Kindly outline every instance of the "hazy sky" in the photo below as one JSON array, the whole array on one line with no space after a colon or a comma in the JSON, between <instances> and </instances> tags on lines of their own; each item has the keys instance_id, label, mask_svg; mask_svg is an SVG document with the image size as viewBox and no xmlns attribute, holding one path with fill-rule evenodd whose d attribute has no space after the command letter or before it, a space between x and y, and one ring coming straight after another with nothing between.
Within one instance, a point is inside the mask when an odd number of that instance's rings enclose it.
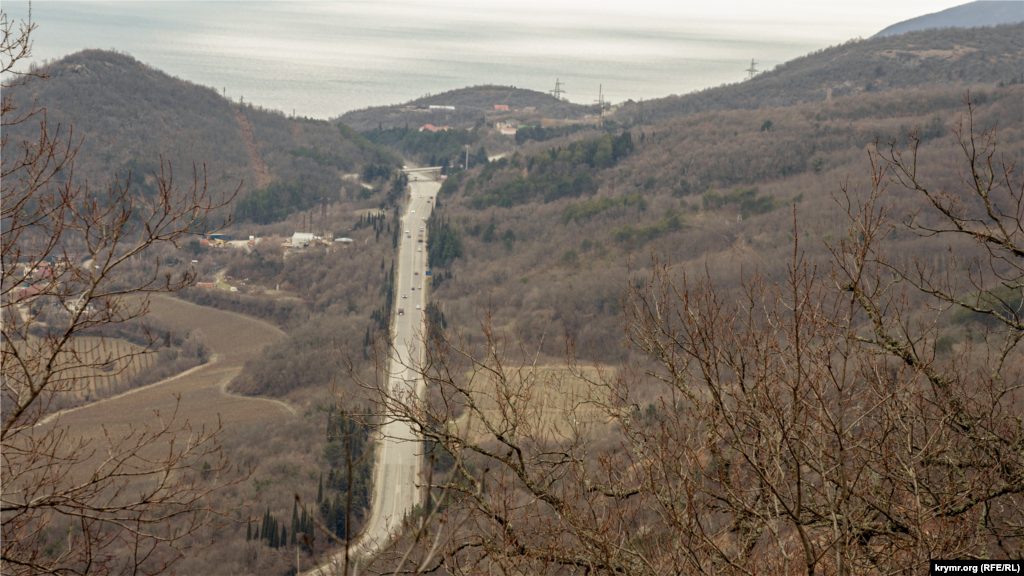
<instances>
[{"instance_id":1,"label":"hazy sky","mask_svg":"<svg viewBox=\"0 0 1024 576\"><path fill-rule=\"evenodd\" d=\"M482 2L478 0L404 0L400 2L374 2L375 8L397 19L415 18L418 13L444 11L454 20L484 20L492 22L513 21L532 21L542 26L557 28L559 24L602 16L614 16L626 25L645 25L655 29L676 25L680 19L714 19L746 26L769 29L772 35L807 34L806 28L801 30L800 23L830 21L835 25L820 33L834 36L833 44L857 37L868 37L887 26L904 20L966 3L962 0L799 0L774 1L744 0L685 1L627 0L518 0L511 2ZM101 10L120 5L130 11L136 2L87 2L83 0L36 0L38 22L45 26L46 15L62 4L97 5ZM23 15L27 2L12 0L4 2L4 10L15 16ZM54 57L47 45L45 37L40 37L37 44L37 53L46 58ZM367 5L365 1L354 2L324 1L337 7ZM119 39L108 34L103 37L104 47L116 46ZM182 11L192 10L188 5L175 2L143 2L180 6Z\"/></svg>"},{"instance_id":2,"label":"hazy sky","mask_svg":"<svg viewBox=\"0 0 1024 576\"><path fill-rule=\"evenodd\" d=\"M117 49L168 73L204 85L224 88L227 96L320 118L364 106L403 102L419 96L475 84L490 83L549 90L557 77L569 82L568 99L586 104L602 92L612 102L677 94L742 80L751 58L756 58L762 71L810 52L858 38L867 38L891 24L965 3L961 0L797 0L778 2L727 0L668 2L648 0L517 0L510 2L412 0L331 2L101 2L36 0L33 4L34 38L33 61L54 60L86 48ZM25 18L28 2L5 0L2 9L12 18Z\"/></svg>"}]
</instances>

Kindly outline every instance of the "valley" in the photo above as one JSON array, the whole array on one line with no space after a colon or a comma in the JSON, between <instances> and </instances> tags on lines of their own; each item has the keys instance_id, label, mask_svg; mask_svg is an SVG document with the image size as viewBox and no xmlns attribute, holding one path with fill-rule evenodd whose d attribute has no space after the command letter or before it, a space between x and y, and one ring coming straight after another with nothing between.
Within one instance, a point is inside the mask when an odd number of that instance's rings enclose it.
<instances>
[{"instance_id":1,"label":"valley","mask_svg":"<svg viewBox=\"0 0 1024 576\"><path fill-rule=\"evenodd\" d=\"M821 50L739 83L653 100L582 107L534 90L482 85L348 113L331 122L292 117L226 98L117 53L89 49L50 64L51 76L4 92L45 107L51 126L70 124L83 139L72 170L54 167L48 183L133 201L95 218L127 231L108 253L125 253L134 235L152 233L138 214L198 190L218 200L181 209L161 222L186 227L105 268L86 225L49 244L37 223L4 248L4 367L13 437L3 447L82 446L66 467L72 480L104 467L127 441L164 429L131 454L148 465L202 437L197 457L165 474L187 486L216 486L188 505L203 513L154 524L183 534L160 542L135 566L143 571L256 575L378 573L880 573L925 564L937 553L1011 558L1022 549L1021 370L1021 160L1024 154L1024 24L879 36ZM33 559L40 566L80 566L95 545L110 565L130 567L138 546L87 526L77 538L69 504L17 526L50 544ZM36 374L57 364L76 386L17 416ZM112 501L155 484L150 472L106 486ZM5 131L5 144L34 139L40 125L27 122ZM150 291L149 314L135 319L126 303ZM36 481L28 466L16 482L20 490Z\"/></svg>"}]
</instances>

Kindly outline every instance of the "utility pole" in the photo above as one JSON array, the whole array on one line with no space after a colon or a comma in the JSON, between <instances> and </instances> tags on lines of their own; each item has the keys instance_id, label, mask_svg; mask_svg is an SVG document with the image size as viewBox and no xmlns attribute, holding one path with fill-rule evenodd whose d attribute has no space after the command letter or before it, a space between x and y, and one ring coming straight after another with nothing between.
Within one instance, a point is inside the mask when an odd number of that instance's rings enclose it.
<instances>
[{"instance_id":1,"label":"utility pole","mask_svg":"<svg viewBox=\"0 0 1024 576\"><path fill-rule=\"evenodd\" d=\"M465 151L465 169L468 170L468 165L469 149L470 147L468 144L464 145Z\"/></svg>"},{"instance_id":2,"label":"utility pole","mask_svg":"<svg viewBox=\"0 0 1024 576\"><path fill-rule=\"evenodd\" d=\"M326 239L326 208L327 210L326 196L322 197L321 218L321 237Z\"/></svg>"},{"instance_id":3,"label":"utility pole","mask_svg":"<svg viewBox=\"0 0 1024 576\"><path fill-rule=\"evenodd\" d=\"M556 78L556 85L554 90L549 91L557 100L561 101L561 95L564 91L560 88L565 84L560 83L560 79Z\"/></svg>"},{"instance_id":4,"label":"utility pole","mask_svg":"<svg viewBox=\"0 0 1024 576\"><path fill-rule=\"evenodd\" d=\"M603 120L605 104L603 97L603 85L599 83L599 97L596 102L599 108L599 117L601 120L601 124L603 128L604 124Z\"/></svg>"},{"instance_id":5,"label":"utility pole","mask_svg":"<svg viewBox=\"0 0 1024 576\"><path fill-rule=\"evenodd\" d=\"M753 78L757 71L756 66L757 63L752 58L750 68L745 70L749 74L748 79L748 80Z\"/></svg>"}]
</instances>

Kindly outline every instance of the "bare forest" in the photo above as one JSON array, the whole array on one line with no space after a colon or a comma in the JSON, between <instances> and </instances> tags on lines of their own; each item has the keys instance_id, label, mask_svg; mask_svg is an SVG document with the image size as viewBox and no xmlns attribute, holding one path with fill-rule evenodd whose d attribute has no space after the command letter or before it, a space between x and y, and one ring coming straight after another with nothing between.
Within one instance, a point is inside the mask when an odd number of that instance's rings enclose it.
<instances>
[{"instance_id":1,"label":"bare forest","mask_svg":"<svg viewBox=\"0 0 1024 576\"><path fill-rule=\"evenodd\" d=\"M346 573L522 574L919 574L933 557L1018 558L1024 555L1024 454L1021 450L1024 229L1024 96L1022 26L920 32L852 42L802 57L738 85L596 110L516 87L479 86L421 98L406 105L354 111L332 122L290 117L165 74L123 53L89 50L30 67L33 25L4 17L2 252L2 571L6 574L296 574L323 562L357 536L371 511L375 460L386 415L406 421L424 440L420 500L394 539L343 567ZM410 178L441 177L423 248L431 273L423 319L427 363L410 367L427 385L425 399L396 393L386 380L398 286L395 266ZM442 175L406 174L405 163L443 166ZM524 122L515 138L499 134L495 122ZM421 120L456 129L419 132Z\"/></svg>"}]
</instances>

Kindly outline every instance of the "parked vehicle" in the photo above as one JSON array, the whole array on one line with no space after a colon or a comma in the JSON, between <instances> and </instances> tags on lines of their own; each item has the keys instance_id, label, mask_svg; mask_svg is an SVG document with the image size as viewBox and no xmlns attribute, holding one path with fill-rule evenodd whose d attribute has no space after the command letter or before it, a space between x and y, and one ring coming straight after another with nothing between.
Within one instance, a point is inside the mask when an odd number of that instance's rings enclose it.
<instances>
[{"instance_id":1,"label":"parked vehicle","mask_svg":"<svg viewBox=\"0 0 1024 576\"><path fill-rule=\"evenodd\" d=\"M398 314L400 315L404 315L404 310L403 308L399 308L398 310Z\"/></svg>"}]
</instances>

